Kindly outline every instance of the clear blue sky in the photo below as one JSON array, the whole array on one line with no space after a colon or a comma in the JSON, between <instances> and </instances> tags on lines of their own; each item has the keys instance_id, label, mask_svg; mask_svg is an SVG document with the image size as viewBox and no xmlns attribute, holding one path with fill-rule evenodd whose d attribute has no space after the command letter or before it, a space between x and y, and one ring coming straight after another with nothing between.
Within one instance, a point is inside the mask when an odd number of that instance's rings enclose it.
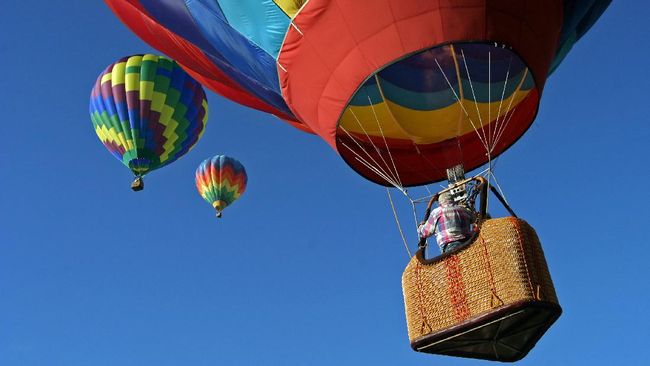
<instances>
[{"instance_id":1,"label":"clear blue sky","mask_svg":"<svg viewBox=\"0 0 650 366\"><path fill-rule=\"evenodd\" d=\"M146 190L137 194L129 191L130 173L105 150L93 132L87 108L91 86L101 69L121 56L153 51L122 25L102 2L85 0L4 2L0 36L0 131L3 142L0 159L0 366L355 365L471 365L483 362L413 353L408 344L400 280L407 258L383 189L373 185L353 173L324 142L259 112L245 108L209 93L211 117L204 137L189 155L148 177ZM522 139L499 160L497 174L511 204L539 231L564 314L520 365L647 365L647 348L650 337L649 225L648 203L650 116L647 99L650 7L645 0L616 1L549 80L536 123ZM249 187L243 198L227 210L220 222L194 189L193 172L201 160L219 152L237 157L248 167Z\"/></svg>"}]
</instances>

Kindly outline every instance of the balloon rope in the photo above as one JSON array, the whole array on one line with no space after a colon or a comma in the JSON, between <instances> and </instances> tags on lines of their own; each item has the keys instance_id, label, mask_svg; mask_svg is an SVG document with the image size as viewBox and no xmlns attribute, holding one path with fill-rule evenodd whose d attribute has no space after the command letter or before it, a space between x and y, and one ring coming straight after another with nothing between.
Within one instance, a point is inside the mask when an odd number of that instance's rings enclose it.
<instances>
[{"instance_id":1,"label":"balloon rope","mask_svg":"<svg viewBox=\"0 0 650 366\"><path fill-rule=\"evenodd\" d=\"M461 53L463 60L470 87L475 104L476 109L479 120L479 125L480 123L482 133L483 133L482 137L489 143L489 137L485 135L484 125L481 114L479 108L475 91L469 70L464 52L464 50L461 50ZM458 75L459 84L460 82L460 75ZM476 133L479 134L478 130L475 128ZM488 120L489 125L490 120Z\"/></svg>"},{"instance_id":2,"label":"balloon rope","mask_svg":"<svg viewBox=\"0 0 650 366\"><path fill-rule=\"evenodd\" d=\"M506 128L513 116L516 111L516 107L511 110L511 107L517 93L520 92L522 86L528 74L528 69L526 69L522 76L522 78L519 83L515 91L510 98L510 101L508 106L507 111L511 111L510 113L506 112L506 113L502 119L502 124L500 127L497 118L497 124L494 129L497 129L495 138L493 141L493 149L496 145L502 136Z\"/></svg>"},{"instance_id":3,"label":"balloon rope","mask_svg":"<svg viewBox=\"0 0 650 366\"><path fill-rule=\"evenodd\" d=\"M488 170L491 170L491 152L488 139L485 135L485 131L482 122L480 111L478 107L471 78L464 54L461 50L465 62L465 66L469 82L470 82L470 87L474 96L476 106L480 123L481 121L481 130L483 134L479 131L460 98L451 84L446 74L442 68L437 58L435 60L438 67L446 81L449 87L466 116L475 132L485 149L488 160ZM460 86L462 83L459 70L458 63L454 56L454 61L459 85L459 89L462 93ZM489 73L489 83L491 76L491 52L488 53ZM488 102L489 110L489 114L491 114L491 103ZM489 179L488 181L488 189L489 187ZM491 90L489 87L489 94Z\"/></svg>"},{"instance_id":4,"label":"balloon rope","mask_svg":"<svg viewBox=\"0 0 650 366\"><path fill-rule=\"evenodd\" d=\"M511 54L509 61L508 69L506 73L504 85L501 96L497 116L495 122L495 126L494 131L496 135L497 128L499 124L499 118L501 115L502 107L505 96L505 92L507 88L511 68L512 64L512 56ZM496 139L492 139L491 151L493 151L496 145ZM511 98L511 103L517 94L513 93L510 98ZM489 136L491 138L494 136L490 133ZM489 130L491 133L491 123Z\"/></svg>"},{"instance_id":5,"label":"balloon rope","mask_svg":"<svg viewBox=\"0 0 650 366\"><path fill-rule=\"evenodd\" d=\"M492 87L491 80L491 53L492 52L488 51L488 124L490 124L492 120L491 119L491 108L492 104L491 95L491 85ZM489 167L491 168L491 150L488 150L488 158L490 161L490 163ZM488 135L488 139L487 140L489 145L489 133ZM488 189L489 187L489 180L488 182ZM496 47L496 42L495 45Z\"/></svg>"},{"instance_id":6,"label":"balloon rope","mask_svg":"<svg viewBox=\"0 0 650 366\"><path fill-rule=\"evenodd\" d=\"M339 126L340 129L345 132L352 141L354 141L361 151L365 153L368 157L374 164L374 165L365 159L357 152L352 148L343 142L342 145L352 152L357 158L362 163L379 175L389 183L399 189L403 189L396 181L394 176L389 177L389 174L382 167L362 145L359 142L354 136L343 127ZM371 139L369 138L371 144L377 149ZM377 152L381 158L381 154L377 151Z\"/></svg>"},{"instance_id":7,"label":"balloon rope","mask_svg":"<svg viewBox=\"0 0 650 366\"><path fill-rule=\"evenodd\" d=\"M460 99L458 95L451 84L447 76L441 66L439 62L436 57L435 61L438 67L446 81L449 87L460 106L462 110L465 114L478 136L482 144L483 144L487 151L489 150L487 142L483 139L478 130L474 122L469 115L464 105Z\"/></svg>"},{"instance_id":8,"label":"balloon rope","mask_svg":"<svg viewBox=\"0 0 650 366\"><path fill-rule=\"evenodd\" d=\"M410 259L412 256L412 254L409 249L407 240L406 239L400 223L399 218L395 209L391 194L390 193L390 189L386 186L386 190L390 205L399 231L404 244L404 246L409 257Z\"/></svg>"},{"instance_id":9,"label":"balloon rope","mask_svg":"<svg viewBox=\"0 0 650 366\"><path fill-rule=\"evenodd\" d=\"M355 159L361 163L367 168L369 169L392 185L396 188L401 190L402 188L397 185L397 183L387 176L374 166L368 162L363 158L355 151L346 144L342 142L341 144L355 155Z\"/></svg>"},{"instance_id":10,"label":"balloon rope","mask_svg":"<svg viewBox=\"0 0 650 366\"><path fill-rule=\"evenodd\" d=\"M367 132L363 125L358 118L351 107L348 109L367 138L370 143L373 147L381 160L384 164L386 168L391 174L392 180L399 183L399 179L394 174L391 170L389 165L384 158L378 147L374 143L372 139ZM380 168L379 164L373 159L378 168ZM381 167L385 175L388 175L385 170ZM353 139L355 139L349 133L347 134ZM358 143L356 144L363 149ZM364 150L369 157L370 155ZM398 186L401 187L401 184Z\"/></svg>"},{"instance_id":11,"label":"balloon rope","mask_svg":"<svg viewBox=\"0 0 650 366\"><path fill-rule=\"evenodd\" d=\"M493 178L497 188L506 204L509 206L511 206L506 198L505 194L500 185L495 174L494 174L492 170L489 173L492 178Z\"/></svg>"},{"instance_id":12,"label":"balloon rope","mask_svg":"<svg viewBox=\"0 0 650 366\"><path fill-rule=\"evenodd\" d=\"M371 106L372 111L376 121L387 151L395 172L398 183L402 186L402 183L400 179L398 169L397 169L389 147L382 129L381 124L376 112L375 107L371 100L370 96L368 94L368 100ZM376 81L384 102L385 104L385 99L383 95L383 91L381 89L377 75L375 73L375 79Z\"/></svg>"}]
</instances>

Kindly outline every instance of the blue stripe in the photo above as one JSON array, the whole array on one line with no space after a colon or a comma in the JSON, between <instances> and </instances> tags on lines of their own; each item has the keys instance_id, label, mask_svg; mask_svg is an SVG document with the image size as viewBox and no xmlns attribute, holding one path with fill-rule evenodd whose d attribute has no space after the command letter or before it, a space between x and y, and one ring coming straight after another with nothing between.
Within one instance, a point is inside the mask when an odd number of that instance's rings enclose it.
<instances>
[{"instance_id":1,"label":"blue stripe","mask_svg":"<svg viewBox=\"0 0 650 366\"><path fill-rule=\"evenodd\" d=\"M467 79L471 79L473 83L502 83L506 78L522 72L525 68L524 63L512 51L486 44L473 44L458 44L454 46L456 55L452 54L451 47L443 46L424 51L397 62L379 72L382 78L403 89L415 92L427 93L443 91L449 89L449 84L457 84L456 61L458 66L461 76ZM466 74L469 69L469 76Z\"/></svg>"},{"instance_id":2,"label":"blue stripe","mask_svg":"<svg viewBox=\"0 0 650 366\"><path fill-rule=\"evenodd\" d=\"M367 106L376 104L381 103L383 99L379 90L377 86L375 78L371 77L355 94L348 105L357 106Z\"/></svg>"},{"instance_id":3,"label":"blue stripe","mask_svg":"<svg viewBox=\"0 0 650 366\"><path fill-rule=\"evenodd\" d=\"M146 10L158 23L199 47L210 60L226 75L237 84L254 96L281 111L291 115L291 112L282 98L274 59L262 49L254 45L247 39L229 26L215 1L199 0L179 0L139 0Z\"/></svg>"},{"instance_id":4,"label":"blue stripe","mask_svg":"<svg viewBox=\"0 0 650 366\"><path fill-rule=\"evenodd\" d=\"M559 66L575 43L591 28L604 12L610 4L612 0L565 0L563 28L561 32L559 47L550 69L551 73Z\"/></svg>"},{"instance_id":5,"label":"blue stripe","mask_svg":"<svg viewBox=\"0 0 650 366\"><path fill-rule=\"evenodd\" d=\"M253 43L257 45L263 49L275 59L277 59L281 46L290 23L290 18L271 0L217 0L229 24ZM188 5L191 11L192 6Z\"/></svg>"},{"instance_id":6,"label":"blue stripe","mask_svg":"<svg viewBox=\"0 0 650 366\"><path fill-rule=\"evenodd\" d=\"M381 78L403 89L415 92L435 92L450 89L444 75L453 83L456 78L456 70L455 65L450 53L451 51L449 47L445 46L443 47L438 47L424 51L397 62L380 71L379 74ZM438 63L443 71L441 73Z\"/></svg>"},{"instance_id":7,"label":"blue stripe","mask_svg":"<svg viewBox=\"0 0 650 366\"><path fill-rule=\"evenodd\" d=\"M383 93L386 99L401 106L414 110L427 111L441 109L457 103L457 99L447 85L444 90L423 93L405 89L385 80L381 80L381 85ZM457 95L459 94L456 85L454 88Z\"/></svg>"}]
</instances>

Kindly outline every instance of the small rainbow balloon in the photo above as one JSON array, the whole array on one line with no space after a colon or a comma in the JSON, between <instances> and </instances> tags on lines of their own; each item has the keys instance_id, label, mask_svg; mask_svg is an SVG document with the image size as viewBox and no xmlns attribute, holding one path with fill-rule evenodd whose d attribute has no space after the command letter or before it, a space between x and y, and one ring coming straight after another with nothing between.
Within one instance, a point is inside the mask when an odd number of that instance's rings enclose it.
<instances>
[{"instance_id":1,"label":"small rainbow balloon","mask_svg":"<svg viewBox=\"0 0 650 366\"><path fill-rule=\"evenodd\" d=\"M197 169L195 177L197 189L201 196L217 210L217 217L221 217L221 213L226 207L230 205L242 195L246 188L247 182L247 175L244 166L236 159L223 155L218 155L211 158L204 160Z\"/></svg>"}]
</instances>

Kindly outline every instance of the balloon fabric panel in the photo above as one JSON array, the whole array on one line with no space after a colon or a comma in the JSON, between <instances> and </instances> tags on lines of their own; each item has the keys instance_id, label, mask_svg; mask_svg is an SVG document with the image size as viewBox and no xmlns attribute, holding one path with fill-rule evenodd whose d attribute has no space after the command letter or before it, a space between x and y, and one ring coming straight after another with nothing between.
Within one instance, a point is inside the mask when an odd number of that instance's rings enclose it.
<instances>
[{"instance_id":1,"label":"balloon fabric panel","mask_svg":"<svg viewBox=\"0 0 650 366\"><path fill-rule=\"evenodd\" d=\"M130 29L136 33L147 43L175 59L197 80L217 93L227 98L242 104L277 116L282 119L298 123L292 115L283 112L271 106L245 89L221 70L195 45L157 23L144 9L137 1L118 1L106 0L106 2L113 11Z\"/></svg>"},{"instance_id":2,"label":"balloon fabric panel","mask_svg":"<svg viewBox=\"0 0 650 366\"><path fill-rule=\"evenodd\" d=\"M189 151L202 136L207 119L207 103L202 86L192 79L174 62L164 57L153 55L125 57L111 65L99 76L91 94L90 113L97 135L110 152L137 175L142 175L171 163Z\"/></svg>"},{"instance_id":3,"label":"balloon fabric panel","mask_svg":"<svg viewBox=\"0 0 650 366\"><path fill-rule=\"evenodd\" d=\"M560 39L560 44L555 58L551 67L551 73L558 67L578 40L591 28L604 12L611 3L611 0L565 0L564 19L564 23Z\"/></svg>"},{"instance_id":4,"label":"balloon fabric panel","mask_svg":"<svg viewBox=\"0 0 650 366\"><path fill-rule=\"evenodd\" d=\"M217 2L213 1L195 1L187 3L182 0L140 0L139 2L148 14L165 27L198 47L208 59L226 75L248 92L286 114L291 114L280 94L275 58L236 30L231 25ZM287 18L276 5L272 4L277 10L281 17ZM182 65L185 57L175 57Z\"/></svg>"}]
</instances>

